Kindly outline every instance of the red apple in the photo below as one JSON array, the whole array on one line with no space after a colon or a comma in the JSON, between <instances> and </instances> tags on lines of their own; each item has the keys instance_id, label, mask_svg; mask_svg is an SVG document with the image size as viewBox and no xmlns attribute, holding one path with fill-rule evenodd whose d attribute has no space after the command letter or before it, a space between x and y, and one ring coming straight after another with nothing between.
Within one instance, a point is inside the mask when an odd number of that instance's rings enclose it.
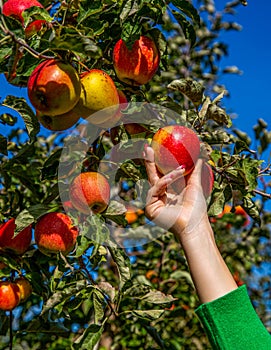
<instances>
[{"instance_id":1,"label":"red apple","mask_svg":"<svg viewBox=\"0 0 271 350\"><path fill-rule=\"evenodd\" d=\"M98 213L102 213L107 207L110 199L110 186L105 176L97 172L91 171L89 172L85 172L80 174L75 178L70 187L70 200L72 204L76 209L85 214L89 214L91 210L94 214Z\"/></svg>"},{"instance_id":2,"label":"red apple","mask_svg":"<svg viewBox=\"0 0 271 350\"><path fill-rule=\"evenodd\" d=\"M213 189L214 181L214 174L211 167L208 163L203 163L202 171L201 176L201 181L204 197L207 198L211 195Z\"/></svg>"},{"instance_id":3,"label":"red apple","mask_svg":"<svg viewBox=\"0 0 271 350\"><path fill-rule=\"evenodd\" d=\"M31 225L30 225L23 230L17 234L15 238L13 238L16 226L15 223L15 219L13 218L0 225L0 250L9 251L11 251L18 255L21 255L25 253L29 247L31 242L32 236L32 229Z\"/></svg>"},{"instance_id":4,"label":"red apple","mask_svg":"<svg viewBox=\"0 0 271 350\"><path fill-rule=\"evenodd\" d=\"M15 280L15 284L19 287L20 295L20 303L26 301L32 293L32 287L29 281L24 277L19 277Z\"/></svg>"},{"instance_id":5,"label":"red apple","mask_svg":"<svg viewBox=\"0 0 271 350\"><path fill-rule=\"evenodd\" d=\"M183 166L185 170L184 176L185 175L189 174L192 170L200 154L200 143L199 139L197 135L194 131L187 127L178 125L170 125L159 129L154 135L151 145L154 151L156 165L159 171L163 174L165 174L173 170L179 166Z\"/></svg>"},{"instance_id":6,"label":"red apple","mask_svg":"<svg viewBox=\"0 0 271 350\"><path fill-rule=\"evenodd\" d=\"M79 100L80 97L81 87L80 79L74 67L70 64L61 60L53 59L43 61L37 66L29 77L27 88L30 101L35 108L42 113L49 116L54 116L66 113L73 109Z\"/></svg>"},{"instance_id":7,"label":"red apple","mask_svg":"<svg viewBox=\"0 0 271 350\"><path fill-rule=\"evenodd\" d=\"M38 247L41 252L46 255L56 254L60 252L64 255L66 255L72 251L76 243L76 240L79 233L78 228L74 226L73 222L69 216L63 213L57 212L51 212L53 213L48 213L42 216L38 221L35 228L35 240Z\"/></svg>"},{"instance_id":8,"label":"red apple","mask_svg":"<svg viewBox=\"0 0 271 350\"><path fill-rule=\"evenodd\" d=\"M93 69L89 71L84 73L80 76L81 86L82 86L80 98L78 104L76 105L76 109L82 118L88 119L90 123L97 125L110 121L117 111L119 107L119 97L117 89L113 80L107 73L102 70L97 69Z\"/></svg>"},{"instance_id":9,"label":"red apple","mask_svg":"<svg viewBox=\"0 0 271 350\"><path fill-rule=\"evenodd\" d=\"M139 86L147 83L151 80L159 67L160 57L158 50L154 41L150 38L146 36L142 36L137 40L135 41L130 51L122 39L121 39L115 44L113 52L113 63L116 74L119 79L120 80L130 85L135 85Z\"/></svg>"},{"instance_id":10,"label":"red apple","mask_svg":"<svg viewBox=\"0 0 271 350\"><path fill-rule=\"evenodd\" d=\"M20 300L20 292L19 288L16 284L9 281L1 281L0 284L0 309L6 311L10 311L12 310L19 304Z\"/></svg>"},{"instance_id":11,"label":"red apple","mask_svg":"<svg viewBox=\"0 0 271 350\"><path fill-rule=\"evenodd\" d=\"M25 34L26 38L29 38L40 31L47 23L47 21L45 20L35 20L29 24L25 29Z\"/></svg>"},{"instance_id":12,"label":"red apple","mask_svg":"<svg viewBox=\"0 0 271 350\"><path fill-rule=\"evenodd\" d=\"M15 18L20 21L23 25L24 24L24 20L22 14L24 11L34 6L38 7L43 8L43 5L36 0L9 0L3 4L2 13L6 16L10 16Z\"/></svg>"},{"instance_id":13,"label":"red apple","mask_svg":"<svg viewBox=\"0 0 271 350\"><path fill-rule=\"evenodd\" d=\"M70 128L75 125L80 118L80 116L75 109L72 109L72 110L60 115L53 116L49 116L44 114L39 111L36 111L36 114L37 118L41 125L42 125L47 129L53 131L61 131L66 130Z\"/></svg>"}]
</instances>

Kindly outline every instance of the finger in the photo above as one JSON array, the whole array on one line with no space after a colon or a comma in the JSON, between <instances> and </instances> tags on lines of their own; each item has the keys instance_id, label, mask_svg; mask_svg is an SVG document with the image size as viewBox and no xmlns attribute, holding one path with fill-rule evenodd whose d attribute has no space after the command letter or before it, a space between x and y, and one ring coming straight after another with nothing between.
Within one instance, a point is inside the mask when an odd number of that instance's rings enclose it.
<instances>
[{"instance_id":1,"label":"finger","mask_svg":"<svg viewBox=\"0 0 271 350\"><path fill-rule=\"evenodd\" d=\"M193 184L199 186L201 186L201 178L203 163L204 162L202 158L199 158L196 163L194 168L190 174L188 174L187 179L187 184Z\"/></svg>"},{"instance_id":2,"label":"finger","mask_svg":"<svg viewBox=\"0 0 271 350\"><path fill-rule=\"evenodd\" d=\"M181 178L183 178L184 172L185 174L185 170L184 168L180 166L169 173L165 175L158 180L156 182L153 187L152 194L154 196L158 196L158 197L164 194L167 190L168 186L172 185L175 181Z\"/></svg>"},{"instance_id":3,"label":"finger","mask_svg":"<svg viewBox=\"0 0 271 350\"><path fill-rule=\"evenodd\" d=\"M154 156L154 152L152 148L150 146L146 145L144 149L145 166L148 178L151 185L153 185L158 181L160 177L159 177L157 169L155 163Z\"/></svg>"}]
</instances>

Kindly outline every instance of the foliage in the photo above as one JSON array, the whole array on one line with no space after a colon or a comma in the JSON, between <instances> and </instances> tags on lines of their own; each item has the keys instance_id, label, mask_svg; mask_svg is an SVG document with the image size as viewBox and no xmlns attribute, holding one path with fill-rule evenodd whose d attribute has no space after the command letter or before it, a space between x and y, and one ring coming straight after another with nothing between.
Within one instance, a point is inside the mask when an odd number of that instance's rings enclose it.
<instances>
[{"instance_id":1,"label":"foliage","mask_svg":"<svg viewBox=\"0 0 271 350\"><path fill-rule=\"evenodd\" d=\"M228 20L229 12L233 14L240 1L228 3L222 12L217 13L213 1L201 0L194 6L187 0L172 1L110 0L97 1L69 0L60 3L43 0L44 9L35 8L25 11L24 16L26 25L31 19L44 19L50 23L30 38L26 38L23 27L16 20L1 16L1 38L0 71L11 85L25 88L30 74L40 61L52 57L60 57L72 63L80 73L93 67L105 70L132 102L148 101L168 108L178 113L175 123L190 122L204 143L215 175L214 190L208 204L210 219L214 228L219 247L238 283L246 282L263 323L270 327L267 302L270 289L270 277L263 272L255 285L254 267L264 268L264 263L270 256L270 230L271 216L267 209L270 167L261 157L270 146L271 135L266 122L260 119L254 129L256 146L252 147L252 143L247 134L234 128L231 117L222 106L222 98L229 93L219 82L220 73L239 73L234 67L220 68L220 61L228 52L228 47L219 39L222 30L240 30L239 24ZM8 266L0 271L0 277L9 279L21 273L31 281L34 293L28 300L17 308L13 315L14 349L112 349L209 349L208 341L194 312L198 302L182 250L169 232L148 243L130 249L120 248L110 240L109 233L102 223L110 220L117 227L126 225L124 209L113 202L102 215L88 217L71 212L73 219L81 228L75 252L66 257L62 256L48 257L39 252L34 243L23 257L2 253L0 260ZM35 224L39 217L50 211L65 211L59 187L58 168L64 140L69 133L50 133L41 128L27 99L7 95L1 105L10 108L10 112L0 116L2 127L12 126L12 132L0 134L0 192L1 222L15 216L18 230L31 223ZM112 52L114 44L121 36L130 46L142 34L148 34L154 38L160 51L161 61L159 72L149 84L140 88L128 86L117 79L112 64ZM123 164L118 173L118 179L129 186L120 193L127 202L133 201L135 184L141 177L146 178L143 163L134 158ZM112 145L108 129L90 145L83 160L79 157L83 170L97 169ZM9 329L8 314L0 312L0 349L8 349ZM240 204L251 218L250 224L244 227L244 216L230 214L220 217L224 205L229 202L234 207ZM120 127L118 137L127 149L132 136ZM144 216L130 226L137 236L139 226L146 221ZM147 126L146 138L151 138L156 129L156 123L152 127ZM17 116L24 120L24 129L17 128ZM108 178L112 175L109 168L102 168Z\"/></svg>"}]
</instances>

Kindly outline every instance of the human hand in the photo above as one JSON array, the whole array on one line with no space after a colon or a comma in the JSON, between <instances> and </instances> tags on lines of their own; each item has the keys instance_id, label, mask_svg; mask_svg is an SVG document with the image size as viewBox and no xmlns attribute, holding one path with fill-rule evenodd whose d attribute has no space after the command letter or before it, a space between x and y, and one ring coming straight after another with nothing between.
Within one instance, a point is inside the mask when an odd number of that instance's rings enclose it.
<instances>
[{"instance_id":1,"label":"human hand","mask_svg":"<svg viewBox=\"0 0 271 350\"><path fill-rule=\"evenodd\" d=\"M208 221L206 201L203 194L201 183L201 171L203 163L203 159L198 159L194 169L190 175L184 178L184 169L180 167L163 176L157 170L154 160L154 152L152 148L148 146L145 149L145 164L148 177L151 187L148 192L145 210L147 217L159 226L174 233L181 242L188 237L190 238L200 230L196 229L203 223L207 223ZM176 193L176 187L179 189ZM173 186L177 184L178 186Z\"/></svg>"}]
</instances>

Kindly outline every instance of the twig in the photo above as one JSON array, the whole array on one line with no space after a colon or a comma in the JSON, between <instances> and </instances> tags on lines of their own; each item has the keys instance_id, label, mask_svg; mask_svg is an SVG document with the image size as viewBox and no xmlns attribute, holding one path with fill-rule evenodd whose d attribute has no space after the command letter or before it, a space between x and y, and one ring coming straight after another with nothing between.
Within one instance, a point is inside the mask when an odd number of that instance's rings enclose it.
<instances>
[{"instance_id":1,"label":"twig","mask_svg":"<svg viewBox=\"0 0 271 350\"><path fill-rule=\"evenodd\" d=\"M265 197L271 199L271 194L267 193L264 192L258 189L256 189L252 191L256 194L262 195L260 196Z\"/></svg>"},{"instance_id":2,"label":"twig","mask_svg":"<svg viewBox=\"0 0 271 350\"><path fill-rule=\"evenodd\" d=\"M19 38L17 38L13 32L6 28L1 24L0 23L0 27L6 35L10 36L12 40L18 44L23 47L35 57L37 58L46 59L52 59L56 58L54 56L50 56L44 55L38 52L29 46L26 42Z\"/></svg>"}]
</instances>

